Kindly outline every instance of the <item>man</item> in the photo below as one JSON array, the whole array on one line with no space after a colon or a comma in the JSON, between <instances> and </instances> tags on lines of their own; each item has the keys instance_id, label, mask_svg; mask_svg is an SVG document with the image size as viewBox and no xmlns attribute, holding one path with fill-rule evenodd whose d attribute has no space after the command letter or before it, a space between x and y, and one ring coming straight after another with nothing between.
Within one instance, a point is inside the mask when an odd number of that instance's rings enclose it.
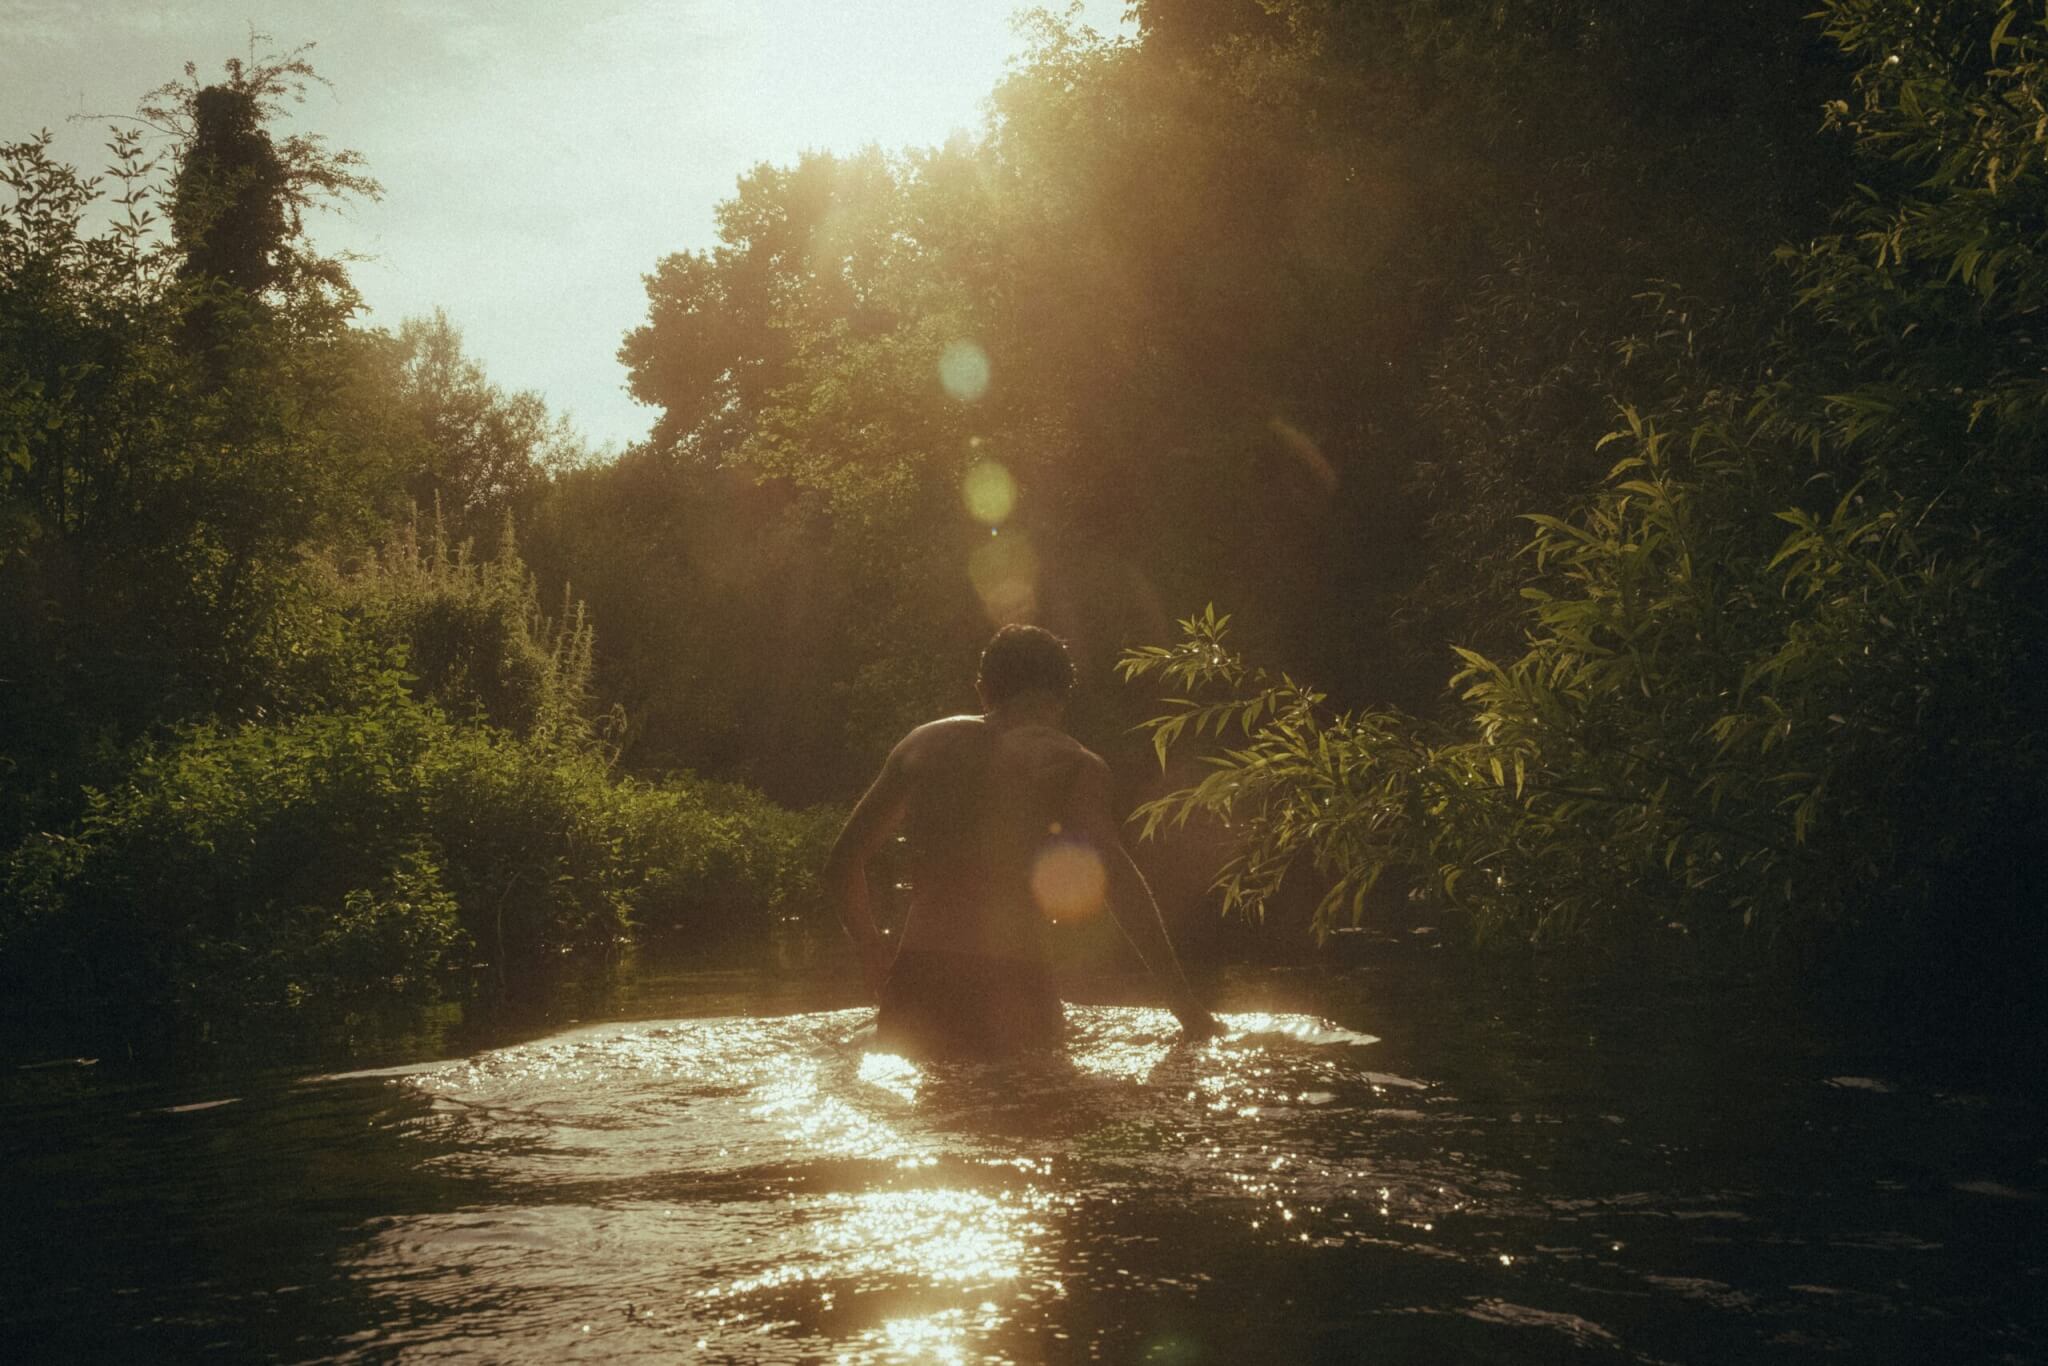
<instances>
[{"instance_id":1,"label":"man","mask_svg":"<svg viewBox=\"0 0 2048 1366\"><path fill-rule=\"evenodd\" d=\"M1189 1039L1211 1038L1220 1026L1193 998L1148 887L1123 846L1111 808L1107 764L1058 728L1074 674L1063 642L1040 628L1016 625L1001 628L982 653L977 686L984 714L944 718L918 727L898 744L848 820L827 862L826 884L879 1002L876 1043L916 1056L991 1057L1060 1043L1064 1010L1050 977L1047 926L1052 915L1086 915L1105 902L1157 981ZM867 862L901 825L911 849L911 909L893 956L868 909Z\"/></svg>"}]
</instances>

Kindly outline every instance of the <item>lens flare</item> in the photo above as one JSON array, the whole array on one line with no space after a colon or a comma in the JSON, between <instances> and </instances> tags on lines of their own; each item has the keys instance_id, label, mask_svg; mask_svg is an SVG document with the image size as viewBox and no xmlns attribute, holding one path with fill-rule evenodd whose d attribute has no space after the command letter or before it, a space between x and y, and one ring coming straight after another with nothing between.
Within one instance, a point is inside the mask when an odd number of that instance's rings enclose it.
<instances>
[{"instance_id":1,"label":"lens flare","mask_svg":"<svg viewBox=\"0 0 2048 1366\"><path fill-rule=\"evenodd\" d=\"M998 526L1010 516L1016 504L1018 493L1016 482L1004 466L992 460L985 460L971 467L962 480L962 499L970 515L986 525Z\"/></svg>"},{"instance_id":2,"label":"lens flare","mask_svg":"<svg viewBox=\"0 0 2048 1366\"><path fill-rule=\"evenodd\" d=\"M990 620L998 625L1027 620L1035 612L1038 561L1028 539L1019 533L995 537L979 547L969 556L968 574Z\"/></svg>"},{"instance_id":3,"label":"lens flare","mask_svg":"<svg viewBox=\"0 0 2048 1366\"><path fill-rule=\"evenodd\" d=\"M939 359L938 372L941 386L950 397L963 402L972 402L981 398L988 388L990 377L990 364L986 353L974 342L963 339L948 344Z\"/></svg>"},{"instance_id":4,"label":"lens flare","mask_svg":"<svg viewBox=\"0 0 2048 1366\"><path fill-rule=\"evenodd\" d=\"M1301 464L1310 476L1325 494L1333 493L1339 482L1338 472L1311 436L1277 416L1269 420L1269 429Z\"/></svg>"},{"instance_id":5,"label":"lens flare","mask_svg":"<svg viewBox=\"0 0 2048 1366\"><path fill-rule=\"evenodd\" d=\"M1034 864L1030 881L1033 894L1042 912L1052 919L1076 919L1091 915L1101 908L1106 890L1106 871L1100 857L1087 845L1074 841L1059 841L1040 854Z\"/></svg>"}]
</instances>

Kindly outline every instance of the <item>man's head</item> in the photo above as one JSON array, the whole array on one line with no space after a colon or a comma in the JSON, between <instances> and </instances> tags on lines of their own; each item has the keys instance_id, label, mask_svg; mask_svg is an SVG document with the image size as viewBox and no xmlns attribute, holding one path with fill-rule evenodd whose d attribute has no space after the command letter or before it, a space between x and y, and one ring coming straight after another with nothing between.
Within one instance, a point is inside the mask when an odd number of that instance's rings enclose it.
<instances>
[{"instance_id":1,"label":"man's head","mask_svg":"<svg viewBox=\"0 0 2048 1366\"><path fill-rule=\"evenodd\" d=\"M997 706L1028 693L1041 693L1063 703L1074 684L1074 669L1063 641L1049 632L1035 626L1012 624L998 630L980 656L977 684L985 707Z\"/></svg>"}]
</instances>

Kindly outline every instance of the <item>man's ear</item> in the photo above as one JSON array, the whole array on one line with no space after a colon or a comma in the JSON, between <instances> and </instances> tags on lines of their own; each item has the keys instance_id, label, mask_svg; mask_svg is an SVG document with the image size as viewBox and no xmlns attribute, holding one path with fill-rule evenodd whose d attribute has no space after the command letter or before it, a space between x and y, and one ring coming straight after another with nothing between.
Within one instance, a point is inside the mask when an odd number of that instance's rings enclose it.
<instances>
[{"instance_id":1,"label":"man's ear","mask_svg":"<svg viewBox=\"0 0 2048 1366\"><path fill-rule=\"evenodd\" d=\"M977 678L975 685L976 694L982 711L985 714L992 709L988 688L983 680Z\"/></svg>"}]
</instances>

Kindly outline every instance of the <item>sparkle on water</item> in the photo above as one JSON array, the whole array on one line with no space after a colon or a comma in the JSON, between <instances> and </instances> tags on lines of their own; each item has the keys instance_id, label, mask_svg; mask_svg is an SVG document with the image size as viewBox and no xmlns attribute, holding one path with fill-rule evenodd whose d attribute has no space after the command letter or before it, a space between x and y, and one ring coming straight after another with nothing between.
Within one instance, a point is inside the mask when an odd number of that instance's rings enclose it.
<instances>
[{"instance_id":1,"label":"sparkle on water","mask_svg":"<svg viewBox=\"0 0 2048 1366\"><path fill-rule=\"evenodd\" d=\"M519 1206L392 1219L359 1256L362 1277L404 1301L437 1300L433 1341L477 1351L507 1326L495 1312L467 1319L464 1303L519 1286L521 1349L541 1357L599 1334L609 1355L660 1354L680 1341L714 1360L983 1361L1010 1356L1018 1327L1037 1318L1097 1254L1080 1223L1108 1214L1133 1182L1189 1183L1188 1199L1242 1203L1249 1229L1264 1209L1321 1208L1363 1178L1323 1155L1283 1152L1265 1124L1330 1096L1310 1093L1304 1073L1357 1072L1345 1055L1376 1040L1303 1015L1230 1014L1230 1038L1197 1048L1175 1047L1176 1022L1161 1010L1069 1007L1069 1054L1000 1066L926 1066L852 1046L869 1012L606 1026L554 1037L398 1079L428 1102L436 1159L520 1192ZM1403 1207L1435 1212L1452 1197L1404 1192ZM1316 1058L1300 1045L1336 1046ZM402 1325L387 1344L410 1342Z\"/></svg>"},{"instance_id":2,"label":"sparkle on water","mask_svg":"<svg viewBox=\"0 0 2048 1366\"><path fill-rule=\"evenodd\" d=\"M2038 1105L1915 1081L1847 1048L1821 1054L1778 1019L1712 993L1616 1006L1444 969L1420 953L1365 977L1244 969L1227 993L1332 1011L1225 1012L1226 1038L1189 1048L1161 1009L1070 1005L1067 1053L998 1066L925 1065L860 1048L872 1009L776 1013L837 996L767 978L718 999L718 1017L594 1025L415 1069L74 1095L58 1072L27 1072L43 1099L13 1105L1 1192L16 1236L0 1246L0 1333L20 1360L590 1360L819 1361L1957 1361L2042 1359L2047 1348ZM707 973L673 1007L731 989Z\"/></svg>"}]
</instances>

